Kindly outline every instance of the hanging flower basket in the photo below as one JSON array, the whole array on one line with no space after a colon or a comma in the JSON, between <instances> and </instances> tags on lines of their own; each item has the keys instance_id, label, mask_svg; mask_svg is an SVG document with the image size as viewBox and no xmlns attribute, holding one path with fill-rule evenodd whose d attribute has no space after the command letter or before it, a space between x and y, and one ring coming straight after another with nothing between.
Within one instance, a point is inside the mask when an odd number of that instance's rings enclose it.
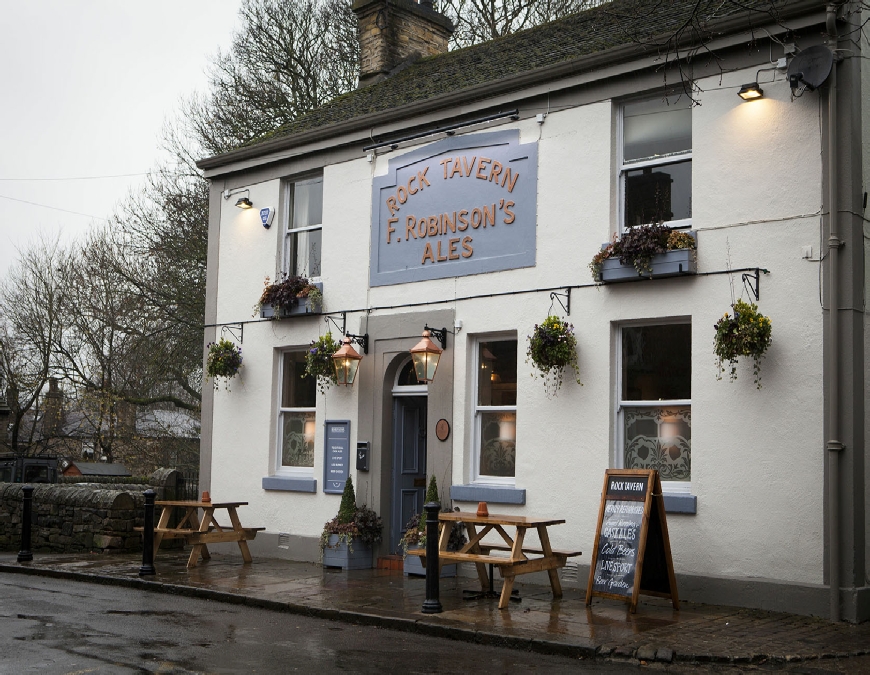
<instances>
[{"instance_id":1,"label":"hanging flower basket","mask_svg":"<svg viewBox=\"0 0 870 675\"><path fill-rule=\"evenodd\" d=\"M208 344L207 376L214 380L215 389L219 389L219 378L225 379L225 386L229 391L229 381L237 375L242 364L241 349L225 338L221 338L218 342Z\"/></svg>"},{"instance_id":2,"label":"hanging flower basket","mask_svg":"<svg viewBox=\"0 0 870 675\"><path fill-rule=\"evenodd\" d=\"M557 317L550 315L540 325L536 325L532 335L528 337L527 362L531 362L538 372L532 372L532 378L539 377L543 379L546 392L549 398L555 396L562 384L565 368L569 366L573 369L577 384L581 384L577 359L577 344L573 326Z\"/></svg>"},{"instance_id":3,"label":"hanging flower basket","mask_svg":"<svg viewBox=\"0 0 870 675\"><path fill-rule=\"evenodd\" d=\"M325 394L331 385L338 384L332 357L341 345L332 338L331 331L311 342L310 348L306 354L305 376L316 378L319 390Z\"/></svg>"},{"instance_id":4,"label":"hanging flower basket","mask_svg":"<svg viewBox=\"0 0 870 675\"><path fill-rule=\"evenodd\" d=\"M715 325L714 352L717 358L717 379L721 379L725 371L725 361L729 362L730 366L729 380L733 382L737 376L736 368L739 357L753 357L753 370L756 387L761 389L760 374L760 362L771 342L771 333L772 327L770 319L759 312L757 305L739 300L733 306L733 316L726 312Z\"/></svg>"}]
</instances>

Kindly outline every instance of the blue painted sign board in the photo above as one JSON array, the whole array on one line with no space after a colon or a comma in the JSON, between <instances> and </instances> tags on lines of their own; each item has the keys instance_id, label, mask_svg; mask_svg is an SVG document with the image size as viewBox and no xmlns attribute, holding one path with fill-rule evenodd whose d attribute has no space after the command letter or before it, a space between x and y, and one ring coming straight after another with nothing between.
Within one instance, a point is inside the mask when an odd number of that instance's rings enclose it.
<instances>
[{"instance_id":1,"label":"blue painted sign board","mask_svg":"<svg viewBox=\"0 0 870 675\"><path fill-rule=\"evenodd\" d=\"M504 131L450 137L389 160L387 174L373 179L370 281L372 287L535 266L537 205L537 143L520 144L519 130Z\"/></svg>"},{"instance_id":2,"label":"blue painted sign board","mask_svg":"<svg viewBox=\"0 0 870 675\"><path fill-rule=\"evenodd\" d=\"M339 494L343 492L349 474L350 450L350 420L328 420L325 424L324 482L323 483L323 493Z\"/></svg>"}]
</instances>

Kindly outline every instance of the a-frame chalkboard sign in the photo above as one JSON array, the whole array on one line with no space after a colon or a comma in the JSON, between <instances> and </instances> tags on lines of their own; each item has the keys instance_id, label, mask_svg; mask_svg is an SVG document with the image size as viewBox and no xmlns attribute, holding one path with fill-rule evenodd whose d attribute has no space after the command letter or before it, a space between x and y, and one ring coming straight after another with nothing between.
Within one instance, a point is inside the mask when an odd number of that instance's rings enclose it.
<instances>
[{"instance_id":1,"label":"a-frame chalkboard sign","mask_svg":"<svg viewBox=\"0 0 870 675\"><path fill-rule=\"evenodd\" d=\"M661 484L657 470L621 470L606 470L585 604L590 605L593 595L630 602L630 612L635 613L639 594L671 598L674 609L679 609L678 598L667 527Z\"/></svg>"}]
</instances>

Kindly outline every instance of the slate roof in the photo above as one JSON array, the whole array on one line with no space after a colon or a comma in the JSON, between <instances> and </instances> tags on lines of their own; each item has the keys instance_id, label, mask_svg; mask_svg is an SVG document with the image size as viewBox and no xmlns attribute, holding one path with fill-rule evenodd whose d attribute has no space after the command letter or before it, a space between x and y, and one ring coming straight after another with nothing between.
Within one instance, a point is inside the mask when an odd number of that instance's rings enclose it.
<instances>
[{"instance_id":1,"label":"slate roof","mask_svg":"<svg viewBox=\"0 0 870 675\"><path fill-rule=\"evenodd\" d=\"M128 469L124 465L116 463L105 463L83 462L74 461L70 463L66 470L74 466L80 471L83 476L113 476L128 477L132 475Z\"/></svg>"},{"instance_id":2,"label":"slate roof","mask_svg":"<svg viewBox=\"0 0 870 675\"><path fill-rule=\"evenodd\" d=\"M516 77L525 74L559 77L551 70L560 64L575 65L573 73L601 66L601 60L591 59L596 55L613 55L606 63L635 58L640 54L670 51L655 37L675 34L683 25L682 40L694 43L725 31L770 22L772 15L782 17L815 8L824 9L821 1L793 0L614 0L607 4L495 40L423 59L380 83L342 95L270 133L247 144L247 149L299 134L329 127L418 103L430 101L434 107L447 97L467 90L472 101L476 90L481 90L478 98L486 97L485 86L504 84L502 92L517 88ZM221 165L220 157L230 161L236 150L201 162L202 168ZM695 20L689 20L696 8ZM614 53L624 47L624 54Z\"/></svg>"}]
</instances>

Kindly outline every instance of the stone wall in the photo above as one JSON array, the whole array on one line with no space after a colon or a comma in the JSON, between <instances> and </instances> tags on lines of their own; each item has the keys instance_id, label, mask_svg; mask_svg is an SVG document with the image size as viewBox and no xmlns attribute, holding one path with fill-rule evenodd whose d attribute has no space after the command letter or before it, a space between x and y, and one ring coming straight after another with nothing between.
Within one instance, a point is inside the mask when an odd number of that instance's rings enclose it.
<instances>
[{"instance_id":1,"label":"stone wall","mask_svg":"<svg viewBox=\"0 0 870 675\"><path fill-rule=\"evenodd\" d=\"M40 484L34 486L32 506L34 517L32 528L31 551L36 552L116 552L141 550L141 535L133 529L143 524L144 512L144 497L142 493L84 485L54 485ZM15 551L20 550L23 484L0 483L0 550Z\"/></svg>"}]
</instances>

